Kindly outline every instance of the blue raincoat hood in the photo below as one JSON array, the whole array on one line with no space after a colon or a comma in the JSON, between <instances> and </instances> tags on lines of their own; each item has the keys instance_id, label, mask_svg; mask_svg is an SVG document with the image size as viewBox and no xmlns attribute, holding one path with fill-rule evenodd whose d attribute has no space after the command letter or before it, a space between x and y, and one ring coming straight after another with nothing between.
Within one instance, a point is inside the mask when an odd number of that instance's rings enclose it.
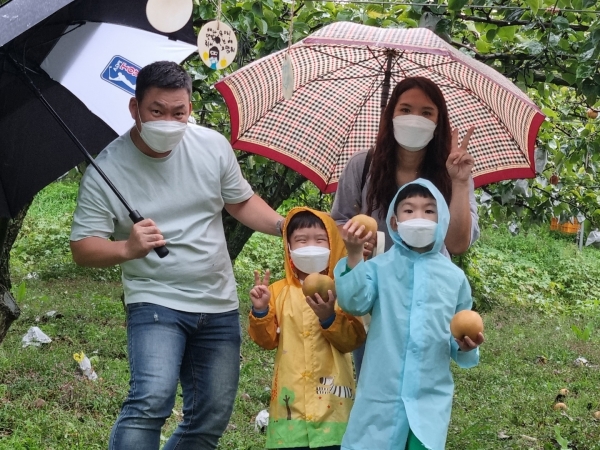
<instances>
[{"instance_id":1,"label":"blue raincoat hood","mask_svg":"<svg viewBox=\"0 0 600 450\"><path fill-rule=\"evenodd\" d=\"M435 199L437 204L438 218L438 224L436 231L434 244L432 249L425 253L438 253L444 244L444 240L446 236L449 224L450 216L448 206L444 198L438 189L428 180L420 178L401 187L393 198L389 208L386 220L389 233L394 243L410 251L408 246L402 241L398 233L391 228L391 219L395 214L394 205L399 194L408 186L413 184L417 184L426 188L431 192Z\"/></svg>"}]
</instances>

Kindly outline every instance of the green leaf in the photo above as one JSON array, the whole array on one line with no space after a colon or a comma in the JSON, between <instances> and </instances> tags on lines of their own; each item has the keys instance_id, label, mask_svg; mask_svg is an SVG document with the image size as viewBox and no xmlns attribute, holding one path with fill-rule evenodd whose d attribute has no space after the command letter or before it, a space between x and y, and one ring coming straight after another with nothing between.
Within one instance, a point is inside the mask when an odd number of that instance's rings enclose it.
<instances>
[{"instance_id":1,"label":"green leaf","mask_svg":"<svg viewBox=\"0 0 600 450\"><path fill-rule=\"evenodd\" d=\"M559 30L565 30L570 28L570 24L569 22L565 17L561 16L558 16L552 20L553 25Z\"/></svg>"},{"instance_id":2,"label":"green leaf","mask_svg":"<svg viewBox=\"0 0 600 450\"><path fill-rule=\"evenodd\" d=\"M582 79L593 76L596 70L596 64L591 62L583 61L581 61L578 65L577 67L576 76L578 79Z\"/></svg>"},{"instance_id":3,"label":"green leaf","mask_svg":"<svg viewBox=\"0 0 600 450\"><path fill-rule=\"evenodd\" d=\"M525 49L527 49L529 54L533 55L537 55L541 53L544 49L544 46L539 41L533 40L529 40L527 41L526 41L522 44Z\"/></svg>"},{"instance_id":4,"label":"green leaf","mask_svg":"<svg viewBox=\"0 0 600 450\"><path fill-rule=\"evenodd\" d=\"M526 0L526 4L530 7L533 14L533 15L537 15L537 13L542 4L542 0Z\"/></svg>"},{"instance_id":5,"label":"green leaf","mask_svg":"<svg viewBox=\"0 0 600 450\"><path fill-rule=\"evenodd\" d=\"M475 45L478 51L478 52L483 54L488 53L492 45L480 39L476 41Z\"/></svg>"},{"instance_id":6,"label":"green leaf","mask_svg":"<svg viewBox=\"0 0 600 450\"><path fill-rule=\"evenodd\" d=\"M562 74L562 78L566 81L571 85L574 85L576 82L577 78L574 74L566 72Z\"/></svg>"},{"instance_id":7,"label":"green leaf","mask_svg":"<svg viewBox=\"0 0 600 450\"><path fill-rule=\"evenodd\" d=\"M452 11L460 11L468 2L468 0L449 0L448 3L448 9Z\"/></svg>"},{"instance_id":8,"label":"green leaf","mask_svg":"<svg viewBox=\"0 0 600 450\"><path fill-rule=\"evenodd\" d=\"M518 27L516 26L506 26L498 29L497 35L504 40L511 41L514 39L515 33Z\"/></svg>"},{"instance_id":9,"label":"green leaf","mask_svg":"<svg viewBox=\"0 0 600 450\"><path fill-rule=\"evenodd\" d=\"M23 301L25 299L26 291L26 287L25 282L21 282L17 288L16 296L15 300L19 303Z\"/></svg>"},{"instance_id":10,"label":"green leaf","mask_svg":"<svg viewBox=\"0 0 600 450\"><path fill-rule=\"evenodd\" d=\"M263 7L261 2L254 2L252 5L252 12L257 16L262 18L263 16Z\"/></svg>"},{"instance_id":11,"label":"green leaf","mask_svg":"<svg viewBox=\"0 0 600 450\"><path fill-rule=\"evenodd\" d=\"M263 34L263 35L267 33L269 28L267 22L263 19L259 17L255 16L254 18L254 22L257 29L258 29L259 33Z\"/></svg>"},{"instance_id":12,"label":"green leaf","mask_svg":"<svg viewBox=\"0 0 600 450\"><path fill-rule=\"evenodd\" d=\"M586 97L587 102L591 105L595 104L597 100L600 96L600 85L596 83L592 80L586 79L581 84L581 90L582 94Z\"/></svg>"},{"instance_id":13,"label":"green leaf","mask_svg":"<svg viewBox=\"0 0 600 450\"><path fill-rule=\"evenodd\" d=\"M557 118L559 117L557 113L554 110L547 107L543 107L542 110L543 113L548 117L553 118Z\"/></svg>"}]
</instances>

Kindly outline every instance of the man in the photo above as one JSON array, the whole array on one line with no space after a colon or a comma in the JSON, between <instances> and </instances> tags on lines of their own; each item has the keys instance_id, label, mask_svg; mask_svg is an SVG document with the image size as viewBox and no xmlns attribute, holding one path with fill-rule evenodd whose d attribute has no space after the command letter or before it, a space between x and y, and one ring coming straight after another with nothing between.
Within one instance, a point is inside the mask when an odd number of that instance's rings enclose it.
<instances>
[{"instance_id":1,"label":"man","mask_svg":"<svg viewBox=\"0 0 600 450\"><path fill-rule=\"evenodd\" d=\"M217 132L187 123L191 110L191 78L176 63L161 61L145 66L138 74L135 98L130 99L129 109L135 124L130 131L116 139L101 152L96 161L126 199L130 199L146 219L133 225L126 210L94 169L88 170L82 180L71 233L71 250L76 263L93 268L121 264L127 311L127 335L130 372L130 390L111 432L109 448L113 450L145 449L159 449L161 427L172 412L179 379L183 390L183 419L163 449L214 449L230 418L238 384L241 339L236 286L226 246L221 214L223 208L236 219L255 230L280 236L282 218L257 196L243 177L234 154L227 140ZM166 244L170 253L162 260L152 249Z\"/></svg>"}]
</instances>

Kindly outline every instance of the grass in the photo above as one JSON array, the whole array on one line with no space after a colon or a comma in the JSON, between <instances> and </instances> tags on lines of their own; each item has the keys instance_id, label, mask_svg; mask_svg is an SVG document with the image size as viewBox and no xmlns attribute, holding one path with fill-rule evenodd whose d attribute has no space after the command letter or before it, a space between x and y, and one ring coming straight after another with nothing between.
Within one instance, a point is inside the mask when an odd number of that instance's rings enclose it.
<instances>
[{"instance_id":1,"label":"grass","mask_svg":"<svg viewBox=\"0 0 600 450\"><path fill-rule=\"evenodd\" d=\"M447 448L454 450L561 449L591 450L600 449L600 423L591 416L600 407L600 366L576 366L573 361L582 356L593 365L600 364L600 321L599 252L592 248L579 253L571 240L558 238L539 228L515 237L500 229L485 228L482 239L466 257L459 259L469 274L485 325L486 343L482 346L480 366L466 371L453 366L456 388ZM0 450L57 450L106 448L110 430L128 389L125 317L120 298L121 286L113 272L99 271L91 272L79 271L68 259L68 231L63 228L75 195L72 188L53 187L39 195L13 257L15 285L24 280L26 289L20 304L23 313L0 346ZM244 333L240 382L232 419L219 445L222 450L248 450L264 448L265 436L254 429L255 414L268 407L274 352L260 350ZM238 259L235 269L241 303L240 313L245 330L249 306L247 292L252 284L252 269L270 267L280 277L281 242L276 238L255 234ZM31 326L38 326L54 340L40 347L21 348L21 338ZM82 351L90 358L100 379L91 382L83 377L72 354ZM181 399L178 395L173 413L161 432L164 440L171 434L181 416ZM556 412L552 408L562 387L571 392L563 399L569 410ZM57 238L51 245L30 246L31 242L47 242L47 229L55 227ZM51 309L58 312L52 318L45 315ZM36 271L37 278L26 275Z\"/></svg>"}]
</instances>

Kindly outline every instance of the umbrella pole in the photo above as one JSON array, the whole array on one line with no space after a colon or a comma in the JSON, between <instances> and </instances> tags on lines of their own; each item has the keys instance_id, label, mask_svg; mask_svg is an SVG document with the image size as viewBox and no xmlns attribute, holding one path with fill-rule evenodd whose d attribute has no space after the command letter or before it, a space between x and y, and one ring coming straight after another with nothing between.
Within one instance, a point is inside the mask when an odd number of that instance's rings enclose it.
<instances>
[{"instance_id":1,"label":"umbrella pole","mask_svg":"<svg viewBox=\"0 0 600 450\"><path fill-rule=\"evenodd\" d=\"M381 109L381 116L383 116L384 111L386 107L389 95L391 85L390 81L391 79L391 73L392 61L394 54L394 50L388 50L386 53L387 58L386 63L386 68L384 74L384 78L382 86L381 99L380 105Z\"/></svg>"},{"instance_id":2,"label":"umbrella pole","mask_svg":"<svg viewBox=\"0 0 600 450\"><path fill-rule=\"evenodd\" d=\"M71 139L84 156L86 160L90 163L103 179L118 198L128 212L129 216L133 223L138 223L144 219L137 210L133 210L122 195L103 171L95 162L91 154L85 148L50 104L45 98L35 84L27 74L24 67L20 65L11 56L10 59L23 76L23 78L41 102ZM154 249L157 254L161 259L167 256L169 252L165 245Z\"/></svg>"}]
</instances>

